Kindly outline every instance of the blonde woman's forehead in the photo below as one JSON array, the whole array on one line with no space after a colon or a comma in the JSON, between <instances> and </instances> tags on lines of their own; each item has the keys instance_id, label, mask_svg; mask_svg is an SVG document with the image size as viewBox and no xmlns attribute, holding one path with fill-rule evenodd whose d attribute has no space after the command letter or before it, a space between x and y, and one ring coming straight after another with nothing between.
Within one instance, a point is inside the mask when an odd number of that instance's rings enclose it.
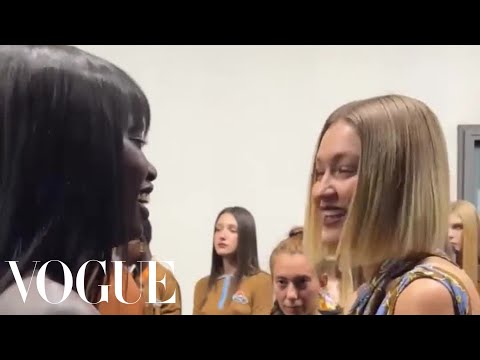
<instances>
[{"instance_id":1,"label":"blonde woman's forehead","mask_svg":"<svg viewBox=\"0 0 480 360\"><path fill-rule=\"evenodd\" d=\"M316 155L316 162L319 163L331 161L333 159L338 159L344 157L358 157L361 150L361 144L360 139L354 127L345 121L340 120L331 125L324 135L321 142Z\"/></svg>"}]
</instances>

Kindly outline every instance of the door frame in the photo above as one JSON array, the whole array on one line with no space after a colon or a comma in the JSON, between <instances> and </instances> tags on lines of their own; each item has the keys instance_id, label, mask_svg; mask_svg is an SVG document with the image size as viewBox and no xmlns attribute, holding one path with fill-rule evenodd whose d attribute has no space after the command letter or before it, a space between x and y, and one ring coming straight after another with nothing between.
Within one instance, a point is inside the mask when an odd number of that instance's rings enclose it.
<instances>
[{"instance_id":1,"label":"door frame","mask_svg":"<svg viewBox=\"0 0 480 360\"><path fill-rule=\"evenodd\" d=\"M480 204L477 204L477 200L475 170L474 163L475 165L474 153L476 140L480 142L480 125L458 125L457 132L458 145L457 160L457 199L468 200L478 208Z\"/></svg>"}]
</instances>

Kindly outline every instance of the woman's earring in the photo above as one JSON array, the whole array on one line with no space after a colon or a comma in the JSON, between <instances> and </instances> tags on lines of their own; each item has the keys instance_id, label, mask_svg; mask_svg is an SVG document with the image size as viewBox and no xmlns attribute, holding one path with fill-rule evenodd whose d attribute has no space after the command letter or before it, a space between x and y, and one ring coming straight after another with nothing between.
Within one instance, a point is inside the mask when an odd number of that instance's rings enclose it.
<instances>
[{"instance_id":1,"label":"woman's earring","mask_svg":"<svg viewBox=\"0 0 480 360\"><path fill-rule=\"evenodd\" d=\"M139 248L140 253L145 253L145 249L144 244L142 241L140 244L140 250Z\"/></svg>"}]
</instances>

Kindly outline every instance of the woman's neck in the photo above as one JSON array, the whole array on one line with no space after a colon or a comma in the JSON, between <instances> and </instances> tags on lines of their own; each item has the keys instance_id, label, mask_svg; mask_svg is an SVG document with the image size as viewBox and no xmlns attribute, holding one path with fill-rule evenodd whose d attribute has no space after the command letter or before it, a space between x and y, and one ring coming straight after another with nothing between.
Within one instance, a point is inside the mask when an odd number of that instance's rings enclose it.
<instances>
[{"instance_id":1,"label":"woman's neck","mask_svg":"<svg viewBox=\"0 0 480 360\"><path fill-rule=\"evenodd\" d=\"M224 257L223 260L223 271L224 275L233 275L236 271L237 269L236 262L232 259L228 257Z\"/></svg>"},{"instance_id":2,"label":"woman's neck","mask_svg":"<svg viewBox=\"0 0 480 360\"><path fill-rule=\"evenodd\" d=\"M338 245L338 241L331 241L323 243L323 251L330 257L335 257L336 255Z\"/></svg>"}]
</instances>

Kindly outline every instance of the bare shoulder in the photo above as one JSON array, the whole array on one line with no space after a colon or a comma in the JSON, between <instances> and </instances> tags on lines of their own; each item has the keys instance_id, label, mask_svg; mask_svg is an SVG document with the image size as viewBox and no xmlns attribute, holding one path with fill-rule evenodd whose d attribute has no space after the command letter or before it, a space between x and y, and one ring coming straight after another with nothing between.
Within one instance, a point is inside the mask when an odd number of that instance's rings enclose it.
<instances>
[{"instance_id":1,"label":"bare shoulder","mask_svg":"<svg viewBox=\"0 0 480 360\"><path fill-rule=\"evenodd\" d=\"M456 280L462 288L463 290L467 292L472 312L472 314L476 315L480 314L480 296L477 288L477 284L475 284L465 271L456 265L442 258L433 257L433 258L428 259L428 263L434 266L438 269L445 271L456 279Z\"/></svg>"},{"instance_id":2,"label":"bare shoulder","mask_svg":"<svg viewBox=\"0 0 480 360\"><path fill-rule=\"evenodd\" d=\"M398 297L395 308L394 315L454 315L454 304L450 293L444 285L434 279L426 278L422 278L414 281L404 289L402 293Z\"/></svg>"},{"instance_id":3,"label":"bare shoulder","mask_svg":"<svg viewBox=\"0 0 480 360\"><path fill-rule=\"evenodd\" d=\"M424 277L411 281L400 294L396 302L394 313L410 315L416 314L423 315L453 315L455 312L454 298L444 282L430 277ZM460 291L464 293L474 313L478 307L479 301L478 294L473 283L463 270L456 265L445 259L435 256L433 256L426 259L423 264L430 266L433 271L445 275L446 283L454 282L456 287Z\"/></svg>"}]
</instances>

